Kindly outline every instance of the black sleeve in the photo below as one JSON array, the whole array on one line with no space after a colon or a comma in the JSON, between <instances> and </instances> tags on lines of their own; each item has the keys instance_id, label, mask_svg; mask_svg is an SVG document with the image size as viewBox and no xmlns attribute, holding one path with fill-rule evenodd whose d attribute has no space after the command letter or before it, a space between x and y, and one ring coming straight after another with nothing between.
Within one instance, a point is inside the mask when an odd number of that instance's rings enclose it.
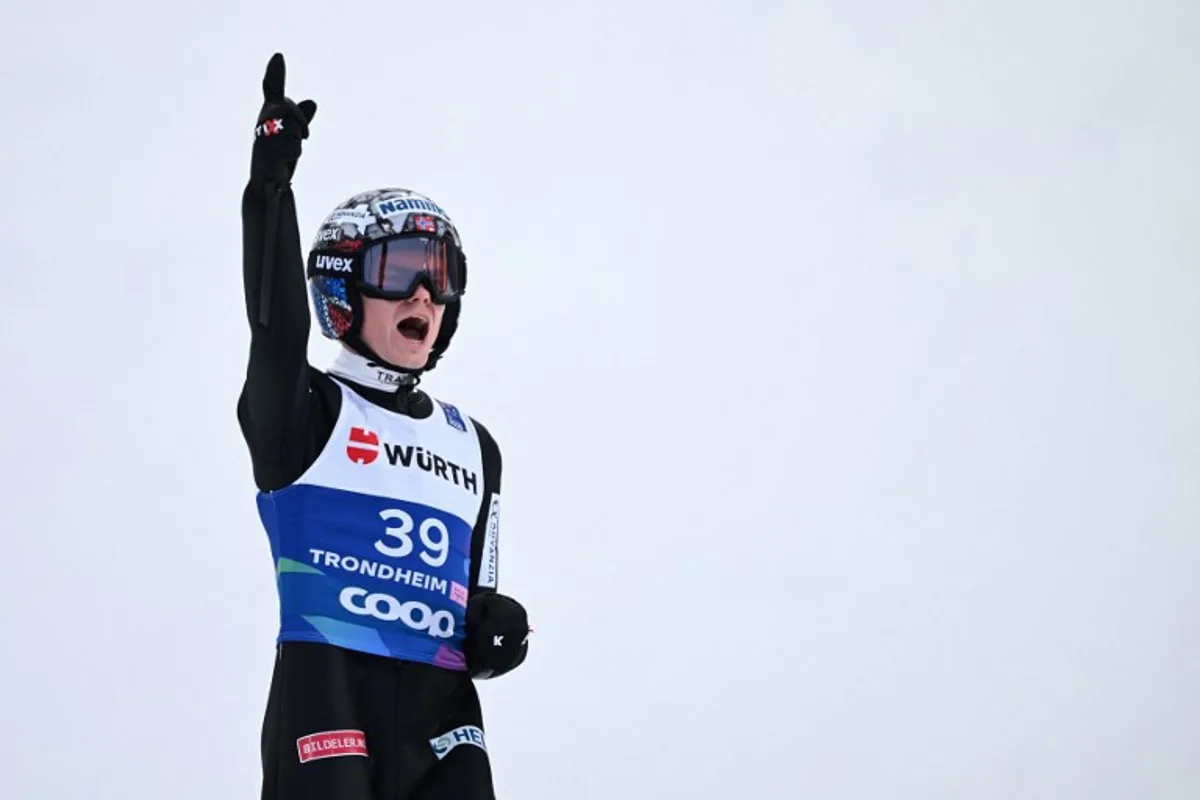
<instances>
[{"instance_id":1,"label":"black sleeve","mask_svg":"<svg viewBox=\"0 0 1200 800\"><path fill-rule=\"evenodd\" d=\"M502 462L499 446L487 430L477 421L472 419L478 432L481 447L484 476L484 495L479 514L473 530L469 595L471 599L490 593L499 595L498 573L499 559L499 510L498 505L501 482ZM472 678L477 680L494 679L513 671L523 664L528 655L528 641L526 636L508 663L472 669ZM510 598L509 605L516 603ZM492 585L482 586L481 582Z\"/></svg>"},{"instance_id":2,"label":"black sleeve","mask_svg":"<svg viewBox=\"0 0 1200 800\"><path fill-rule=\"evenodd\" d=\"M499 498L501 487L502 459L498 444L487 429L472 417L472 422L476 428L481 446L483 470L483 493L479 514L473 529L471 546L470 595L497 591L496 580L498 573ZM481 576L484 583L494 584L490 586L480 586Z\"/></svg>"},{"instance_id":3,"label":"black sleeve","mask_svg":"<svg viewBox=\"0 0 1200 800\"><path fill-rule=\"evenodd\" d=\"M251 455L256 484L262 491L284 488L302 475L331 434L340 397L336 391L310 391L325 376L310 367L306 354L311 321L304 272L304 263L293 192L288 184L281 184L276 193L248 184L242 196L244 293L251 334L248 368L237 408L238 420ZM270 272L267 304L263 306L263 272ZM277 216L272 227L270 204L277 201Z\"/></svg>"}]
</instances>

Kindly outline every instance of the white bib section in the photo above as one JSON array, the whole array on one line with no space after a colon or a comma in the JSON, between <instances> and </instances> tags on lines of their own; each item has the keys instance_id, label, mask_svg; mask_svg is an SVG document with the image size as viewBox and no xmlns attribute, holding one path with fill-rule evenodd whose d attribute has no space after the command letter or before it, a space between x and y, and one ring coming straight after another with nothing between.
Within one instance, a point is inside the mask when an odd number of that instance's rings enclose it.
<instances>
[{"instance_id":1,"label":"white bib section","mask_svg":"<svg viewBox=\"0 0 1200 800\"><path fill-rule=\"evenodd\" d=\"M468 417L436 401L433 413L427 419L417 419L377 407L338 381L343 400L338 422L324 450L295 484L319 486L378 497L393 498L428 506L447 512L474 526L484 497L482 454L478 436Z\"/></svg>"}]
</instances>

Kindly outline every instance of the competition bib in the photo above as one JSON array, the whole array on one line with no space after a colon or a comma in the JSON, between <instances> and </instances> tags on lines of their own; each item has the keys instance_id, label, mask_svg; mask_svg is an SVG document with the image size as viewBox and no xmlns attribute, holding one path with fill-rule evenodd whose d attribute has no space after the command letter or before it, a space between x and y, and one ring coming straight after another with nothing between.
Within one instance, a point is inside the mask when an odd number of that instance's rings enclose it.
<instances>
[{"instance_id":1,"label":"competition bib","mask_svg":"<svg viewBox=\"0 0 1200 800\"><path fill-rule=\"evenodd\" d=\"M344 398L337 425L323 453L294 485L258 496L258 511L269 536L276 567L281 616L279 640L321 641L357 651L465 670L462 646L469 581L472 529L482 503L482 461L476 431L454 407L442 404L424 421L379 409L340 384Z\"/></svg>"}]
</instances>

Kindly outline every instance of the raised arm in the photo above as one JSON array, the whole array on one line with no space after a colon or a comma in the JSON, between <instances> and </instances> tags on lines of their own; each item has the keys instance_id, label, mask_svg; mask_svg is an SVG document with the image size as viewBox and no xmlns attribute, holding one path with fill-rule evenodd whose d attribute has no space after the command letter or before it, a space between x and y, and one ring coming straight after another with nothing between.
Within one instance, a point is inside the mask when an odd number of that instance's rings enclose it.
<instances>
[{"instance_id":1,"label":"raised arm","mask_svg":"<svg viewBox=\"0 0 1200 800\"><path fill-rule=\"evenodd\" d=\"M244 292L251 337L248 367L238 406L239 423L250 450L259 489L278 489L296 479L303 470L308 439L309 379L307 348L310 324L303 255L291 182L316 105L308 100L296 104L284 95L285 67L282 55L277 54L270 60L263 81L264 104L259 114L252 151L250 177L242 196Z\"/></svg>"}]
</instances>

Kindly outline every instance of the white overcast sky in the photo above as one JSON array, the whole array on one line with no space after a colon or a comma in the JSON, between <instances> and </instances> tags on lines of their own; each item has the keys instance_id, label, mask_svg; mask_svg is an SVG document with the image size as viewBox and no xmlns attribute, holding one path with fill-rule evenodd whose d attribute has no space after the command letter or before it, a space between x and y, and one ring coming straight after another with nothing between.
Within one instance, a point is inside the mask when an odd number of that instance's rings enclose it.
<instances>
[{"instance_id":1,"label":"white overcast sky","mask_svg":"<svg viewBox=\"0 0 1200 800\"><path fill-rule=\"evenodd\" d=\"M0 554L0 798L18 800L258 797L258 738L277 621L271 561L234 412L249 343L240 283L240 206L264 65L277 49L288 58L288 94L321 105L295 182L305 242L325 212L356 191L396 184L429 194L459 222L473 269L462 326L450 354L424 385L486 423L505 454L501 587L527 603L538 629L525 668L480 688L501 798L816 798L836 800L1192 800L1200 795L1200 112L1200 6L1189 0L687 2L38 2L6 7L0 56L0 253L3 257ZM313 330L312 360L324 367L335 350Z\"/></svg>"}]
</instances>

